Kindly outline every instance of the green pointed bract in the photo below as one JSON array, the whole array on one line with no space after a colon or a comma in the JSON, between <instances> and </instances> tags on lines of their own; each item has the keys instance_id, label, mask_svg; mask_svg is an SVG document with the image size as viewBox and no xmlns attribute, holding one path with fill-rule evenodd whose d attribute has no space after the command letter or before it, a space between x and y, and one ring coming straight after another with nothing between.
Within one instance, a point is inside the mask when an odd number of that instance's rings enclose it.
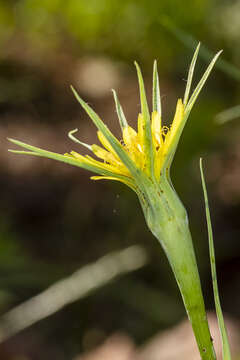
<instances>
[{"instance_id":1,"label":"green pointed bract","mask_svg":"<svg viewBox=\"0 0 240 360\"><path fill-rule=\"evenodd\" d=\"M153 104L152 105L152 112L157 111L161 118L162 113L161 110L161 106L160 89L159 80L157 66L157 62L155 59L153 69L153 83L152 100Z\"/></svg>"},{"instance_id":2,"label":"green pointed bract","mask_svg":"<svg viewBox=\"0 0 240 360\"><path fill-rule=\"evenodd\" d=\"M222 50L216 54L207 68L198 84L192 94L187 104L184 104L184 117L180 123L175 136L174 141L169 149L168 153L163 164L163 171L167 169L169 170L175 153L177 148L180 137L187 121L192 108L200 93L213 68L214 65L222 52ZM185 98L188 99L192 80L193 72L198 53L200 44L199 44L195 52L191 63L190 68L188 75L187 88L185 92Z\"/></svg>"},{"instance_id":3,"label":"green pointed bract","mask_svg":"<svg viewBox=\"0 0 240 360\"><path fill-rule=\"evenodd\" d=\"M38 156L56 160L91 171L101 175L113 177L123 180L127 180L129 182L133 183L131 179L125 176L118 174L114 173L110 171L97 166L95 166L91 164L87 164L78 160L75 160L74 157L63 155L45 150L43 150L39 148L14 139L8 138L8 140L16 145L17 145L30 151L26 151L12 150L13 149L7 150L13 153L20 154Z\"/></svg>"},{"instance_id":4,"label":"green pointed bract","mask_svg":"<svg viewBox=\"0 0 240 360\"><path fill-rule=\"evenodd\" d=\"M94 110L83 100L81 98L73 87L71 87L72 90L76 98L81 105L95 124L99 131L101 131L113 148L116 153L131 173L136 179L139 179L140 175L140 171L124 150L119 142L103 122Z\"/></svg>"},{"instance_id":5,"label":"green pointed bract","mask_svg":"<svg viewBox=\"0 0 240 360\"><path fill-rule=\"evenodd\" d=\"M114 89L112 89L113 94L116 108L117 113L119 121L121 128L122 130L125 126L126 128L128 125L127 121L122 108L119 101L116 93Z\"/></svg>"},{"instance_id":6,"label":"green pointed bract","mask_svg":"<svg viewBox=\"0 0 240 360\"><path fill-rule=\"evenodd\" d=\"M190 65L188 74L187 83L185 91L184 99L183 104L186 106L188 102L190 92L192 81L193 76L196 62L198 55L200 47L201 44L199 43L195 51Z\"/></svg>"},{"instance_id":7,"label":"green pointed bract","mask_svg":"<svg viewBox=\"0 0 240 360\"><path fill-rule=\"evenodd\" d=\"M209 207L207 190L205 180L202 163L202 159L200 159L200 171L204 197L207 223L208 232L209 246L210 261L211 267L212 279L214 295L215 304L218 321L221 336L222 344L222 350L223 360L231 360L231 355L228 337L224 321L219 295L217 279L216 267L215 254L213 238L213 234Z\"/></svg>"},{"instance_id":8,"label":"green pointed bract","mask_svg":"<svg viewBox=\"0 0 240 360\"><path fill-rule=\"evenodd\" d=\"M146 157L146 166L148 171L151 176L154 176L154 167L153 162L154 164L153 147L152 141L151 124L150 115L146 96L144 84L142 74L139 66L136 61L135 64L137 71L139 86L140 93L141 107L141 112L143 117L144 125L144 143L145 147L144 150Z\"/></svg>"},{"instance_id":9,"label":"green pointed bract","mask_svg":"<svg viewBox=\"0 0 240 360\"><path fill-rule=\"evenodd\" d=\"M207 68L204 74L196 87L187 104L186 103L186 107L185 111L187 117L188 116L198 96L206 81L209 76L212 69L215 63L222 52L222 50L216 54Z\"/></svg>"}]
</instances>

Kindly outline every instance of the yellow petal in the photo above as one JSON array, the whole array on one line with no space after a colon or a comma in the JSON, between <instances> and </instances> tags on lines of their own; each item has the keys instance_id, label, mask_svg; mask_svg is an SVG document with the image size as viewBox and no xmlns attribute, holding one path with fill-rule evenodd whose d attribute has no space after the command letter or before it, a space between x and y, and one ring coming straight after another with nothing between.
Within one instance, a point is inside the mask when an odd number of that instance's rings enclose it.
<instances>
[{"instance_id":1,"label":"yellow petal","mask_svg":"<svg viewBox=\"0 0 240 360\"><path fill-rule=\"evenodd\" d=\"M115 165L118 166L120 165L123 166L122 164L115 155L108 151L104 149L97 145L93 144L92 146L92 150L95 155L101 159L107 162Z\"/></svg>"},{"instance_id":2,"label":"yellow petal","mask_svg":"<svg viewBox=\"0 0 240 360\"><path fill-rule=\"evenodd\" d=\"M129 175L129 173L127 169L122 166L123 167L119 167L108 164L94 159L88 155L84 156L74 151L71 151L71 156L80 161L87 164L93 165L99 169L102 169L107 170L113 172L117 174Z\"/></svg>"},{"instance_id":3,"label":"yellow petal","mask_svg":"<svg viewBox=\"0 0 240 360\"><path fill-rule=\"evenodd\" d=\"M104 147L110 152L116 155L117 157L117 155L107 139L106 138L101 131L98 131L97 134L99 140Z\"/></svg>"},{"instance_id":4,"label":"yellow petal","mask_svg":"<svg viewBox=\"0 0 240 360\"><path fill-rule=\"evenodd\" d=\"M86 160L85 156L82 155L74 151L71 151L69 155L68 153L68 155L73 157L79 160L84 161Z\"/></svg>"},{"instance_id":5,"label":"yellow petal","mask_svg":"<svg viewBox=\"0 0 240 360\"><path fill-rule=\"evenodd\" d=\"M171 132L171 137L174 137L175 134L181 126L182 125L182 121L184 116L184 106L182 102L182 99L178 99L177 106L176 105L176 110L173 122L172 121Z\"/></svg>"},{"instance_id":6,"label":"yellow petal","mask_svg":"<svg viewBox=\"0 0 240 360\"><path fill-rule=\"evenodd\" d=\"M166 135L164 142L164 148L165 148L164 152L166 153L175 140L175 139L181 128L184 124L183 125L184 113L184 106L181 99L178 99L175 115L170 129Z\"/></svg>"},{"instance_id":7,"label":"yellow petal","mask_svg":"<svg viewBox=\"0 0 240 360\"><path fill-rule=\"evenodd\" d=\"M163 142L162 133L161 122L161 118L158 112L156 111L155 110L152 114L152 122L151 126L152 132L153 143L155 150L158 150L160 146L161 146Z\"/></svg>"},{"instance_id":8,"label":"yellow petal","mask_svg":"<svg viewBox=\"0 0 240 360\"><path fill-rule=\"evenodd\" d=\"M91 156L87 155L84 158L92 164L96 166L99 166L100 168L108 170L117 174L123 175L126 176L131 176L127 168L121 163L119 166L114 164L109 164L101 162L92 158Z\"/></svg>"},{"instance_id":9,"label":"yellow petal","mask_svg":"<svg viewBox=\"0 0 240 360\"><path fill-rule=\"evenodd\" d=\"M139 149L137 148L138 140L138 136L136 132L132 127L128 126L127 126L123 128L123 140L130 157L138 166L139 164L139 160L138 162L139 154Z\"/></svg>"},{"instance_id":10,"label":"yellow petal","mask_svg":"<svg viewBox=\"0 0 240 360\"><path fill-rule=\"evenodd\" d=\"M93 176L89 179L94 180L113 180L121 182L125 184L134 190L136 190L135 187L131 181L128 181L128 179L124 180L126 179L121 179L116 177L106 176Z\"/></svg>"},{"instance_id":11,"label":"yellow petal","mask_svg":"<svg viewBox=\"0 0 240 360\"><path fill-rule=\"evenodd\" d=\"M163 142L162 132L161 125L161 119L160 114L156 111L155 110L152 114L152 119L151 126L153 143L154 161L154 173L156 178L159 179L160 175L161 159L161 149Z\"/></svg>"},{"instance_id":12,"label":"yellow petal","mask_svg":"<svg viewBox=\"0 0 240 360\"><path fill-rule=\"evenodd\" d=\"M152 130L152 134L158 133L159 135L161 132L161 119L160 114L156 111L155 110L152 114L152 125L151 123Z\"/></svg>"},{"instance_id":13,"label":"yellow petal","mask_svg":"<svg viewBox=\"0 0 240 360\"><path fill-rule=\"evenodd\" d=\"M139 137L137 133L134 129L129 126L123 128L123 140L130 157L134 161L138 168L142 169L143 171L144 167L145 159L145 155L143 150L143 146L141 145L139 141Z\"/></svg>"},{"instance_id":14,"label":"yellow petal","mask_svg":"<svg viewBox=\"0 0 240 360\"><path fill-rule=\"evenodd\" d=\"M145 132L144 125L144 120L142 114L140 113L138 117L138 141L143 152L144 148L144 130Z\"/></svg>"},{"instance_id":15,"label":"yellow petal","mask_svg":"<svg viewBox=\"0 0 240 360\"><path fill-rule=\"evenodd\" d=\"M129 151L130 151L136 147L137 137L137 133L133 128L129 126L125 126L123 129L123 140L126 146L128 147Z\"/></svg>"}]
</instances>

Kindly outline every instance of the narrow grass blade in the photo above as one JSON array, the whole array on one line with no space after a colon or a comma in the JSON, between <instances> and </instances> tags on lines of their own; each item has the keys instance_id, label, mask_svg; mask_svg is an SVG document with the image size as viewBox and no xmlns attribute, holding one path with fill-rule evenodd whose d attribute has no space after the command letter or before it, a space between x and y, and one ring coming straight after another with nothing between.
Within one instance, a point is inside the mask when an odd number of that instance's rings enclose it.
<instances>
[{"instance_id":1,"label":"narrow grass blade","mask_svg":"<svg viewBox=\"0 0 240 360\"><path fill-rule=\"evenodd\" d=\"M193 76L196 62L198 55L200 47L200 43L199 43L194 53L190 66L188 74L187 83L185 91L184 99L183 103L185 106L187 105L190 92L192 81Z\"/></svg>"},{"instance_id":2,"label":"narrow grass blade","mask_svg":"<svg viewBox=\"0 0 240 360\"><path fill-rule=\"evenodd\" d=\"M217 114L215 119L218 124L221 125L226 123L227 122L231 121L240 117L240 105L236 105L236 106L229 108L223 111L218 114Z\"/></svg>"},{"instance_id":3,"label":"narrow grass blade","mask_svg":"<svg viewBox=\"0 0 240 360\"><path fill-rule=\"evenodd\" d=\"M154 174L153 158L153 154L152 147L153 149L152 139L151 126L150 115L147 100L146 95L143 78L142 75L139 65L135 61L135 66L136 66L139 85L140 94L141 106L141 112L143 117L144 125L143 124L144 130L144 143L146 158L146 162L147 168L150 174Z\"/></svg>"},{"instance_id":4,"label":"narrow grass blade","mask_svg":"<svg viewBox=\"0 0 240 360\"><path fill-rule=\"evenodd\" d=\"M125 127L129 126L128 125L127 121L121 106L116 93L115 90L112 89L114 99L117 113L119 120L119 122L122 130Z\"/></svg>"},{"instance_id":5,"label":"narrow grass blade","mask_svg":"<svg viewBox=\"0 0 240 360\"><path fill-rule=\"evenodd\" d=\"M207 68L204 74L198 84L190 98L190 99L186 106L185 112L187 116L188 116L197 98L207 79L208 78L215 63L222 52L222 50L216 54Z\"/></svg>"},{"instance_id":6,"label":"narrow grass blade","mask_svg":"<svg viewBox=\"0 0 240 360\"><path fill-rule=\"evenodd\" d=\"M160 90L158 73L157 66L157 62L155 59L153 69L153 84L152 99L153 97L152 112L157 111L161 118L162 115L161 110L161 105Z\"/></svg>"},{"instance_id":7,"label":"narrow grass blade","mask_svg":"<svg viewBox=\"0 0 240 360\"><path fill-rule=\"evenodd\" d=\"M1 346L4 341L23 330L63 309L67 305L84 298L102 288L117 278L136 270L140 269L149 262L149 257L146 249L137 245L132 246L119 250L105 254L94 262L86 264L67 277L60 279L38 294L22 303L1 316L0 321L0 340Z\"/></svg>"},{"instance_id":8,"label":"narrow grass blade","mask_svg":"<svg viewBox=\"0 0 240 360\"><path fill-rule=\"evenodd\" d=\"M96 126L103 134L109 142L118 156L128 169L131 173L131 174L137 178L138 178L139 174L139 170L123 148L119 141L118 141L107 127L93 109L82 99L81 98L77 92L72 86L71 88L77 100L81 105L92 120Z\"/></svg>"},{"instance_id":9,"label":"narrow grass blade","mask_svg":"<svg viewBox=\"0 0 240 360\"><path fill-rule=\"evenodd\" d=\"M204 196L206 216L207 222L208 231L209 245L210 260L212 277L214 296L216 310L218 321L222 342L222 346L223 360L231 360L231 356L228 338L227 332L225 327L223 315L221 307L218 289L216 269L215 253L213 239L213 233L212 229L210 212L209 207L208 198L203 169L202 163L202 159L200 159L200 166L201 178Z\"/></svg>"}]
</instances>

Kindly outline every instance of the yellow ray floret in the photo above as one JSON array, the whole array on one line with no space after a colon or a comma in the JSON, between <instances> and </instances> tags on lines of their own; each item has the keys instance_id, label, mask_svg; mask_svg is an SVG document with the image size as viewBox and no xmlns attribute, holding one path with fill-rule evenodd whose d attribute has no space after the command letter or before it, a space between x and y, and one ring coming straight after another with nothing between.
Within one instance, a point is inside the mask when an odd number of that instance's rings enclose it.
<instances>
[{"instance_id":1,"label":"yellow ray floret","mask_svg":"<svg viewBox=\"0 0 240 360\"><path fill-rule=\"evenodd\" d=\"M181 125L184 114L184 108L181 100L179 100L177 104L176 112L173 123L170 129L165 126L162 127L160 114L156 111L152 112L151 123L151 129L154 157L154 175L159 181L161 169L165 156L178 132L178 130ZM98 131L97 135L103 147L94 144L89 147L97 158L101 159L102 161L97 160L88 155L84 156L72 151L69 155L82 162L96 166L105 170L108 170L117 175L122 175L128 178L132 178L131 173L120 159L102 132ZM122 130L122 141L119 143L124 151L125 151L135 164L137 168L146 173L146 155L144 149L144 128L141 114L139 114L138 121L138 133L129 125L124 126ZM99 176L91 178L95 180L108 178L109 179L114 177ZM116 177L115 180L119 180Z\"/></svg>"},{"instance_id":2,"label":"yellow ray floret","mask_svg":"<svg viewBox=\"0 0 240 360\"><path fill-rule=\"evenodd\" d=\"M97 135L101 146L96 144L90 145L86 144L75 138L76 129L69 132L70 139L91 151L96 158L86 155L82 155L74 151L64 155L41 149L10 138L11 142L29 151L9 150L15 153L32 155L45 157L71 164L99 174L92 179L111 179L120 181L126 184L135 190L139 189L147 184L149 178L154 182L160 182L163 177L169 178L169 171L182 131L189 116L190 112L220 53L215 56L206 70L191 96L190 93L193 73L199 46L196 50L189 70L186 88L183 101L178 99L174 118L171 127L162 126L161 111L161 100L159 82L156 61L154 62L152 104L152 113L150 114L145 88L141 71L137 63L136 65L140 92L141 112L138 117L137 131L127 124L128 123L115 91L113 91L117 114L122 131L122 139L119 141L111 132L98 115L78 94L74 88L72 88L75 97L90 117L98 130Z\"/></svg>"}]
</instances>

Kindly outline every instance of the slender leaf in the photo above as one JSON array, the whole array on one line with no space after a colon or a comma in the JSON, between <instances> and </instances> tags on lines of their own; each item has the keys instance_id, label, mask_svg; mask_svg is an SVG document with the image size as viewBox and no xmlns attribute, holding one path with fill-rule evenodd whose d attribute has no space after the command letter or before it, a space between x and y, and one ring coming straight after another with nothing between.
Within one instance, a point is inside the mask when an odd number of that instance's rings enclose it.
<instances>
[{"instance_id":1,"label":"slender leaf","mask_svg":"<svg viewBox=\"0 0 240 360\"><path fill-rule=\"evenodd\" d=\"M216 310L218 321L222 342L222 346L223 360L231 360L231 356L228 338L227 332L225 326L223 315L221 307L218 289L217 278L216 268L215 253L213 239L213 234L209 207L208 198L205 180L204 176L202 163L202 159L200 159L200 166L201 178L204 196L206 216L207 222L208 232L209 246L210 260L212 277L214 296Z\"/></svg>"}]
</instances>

